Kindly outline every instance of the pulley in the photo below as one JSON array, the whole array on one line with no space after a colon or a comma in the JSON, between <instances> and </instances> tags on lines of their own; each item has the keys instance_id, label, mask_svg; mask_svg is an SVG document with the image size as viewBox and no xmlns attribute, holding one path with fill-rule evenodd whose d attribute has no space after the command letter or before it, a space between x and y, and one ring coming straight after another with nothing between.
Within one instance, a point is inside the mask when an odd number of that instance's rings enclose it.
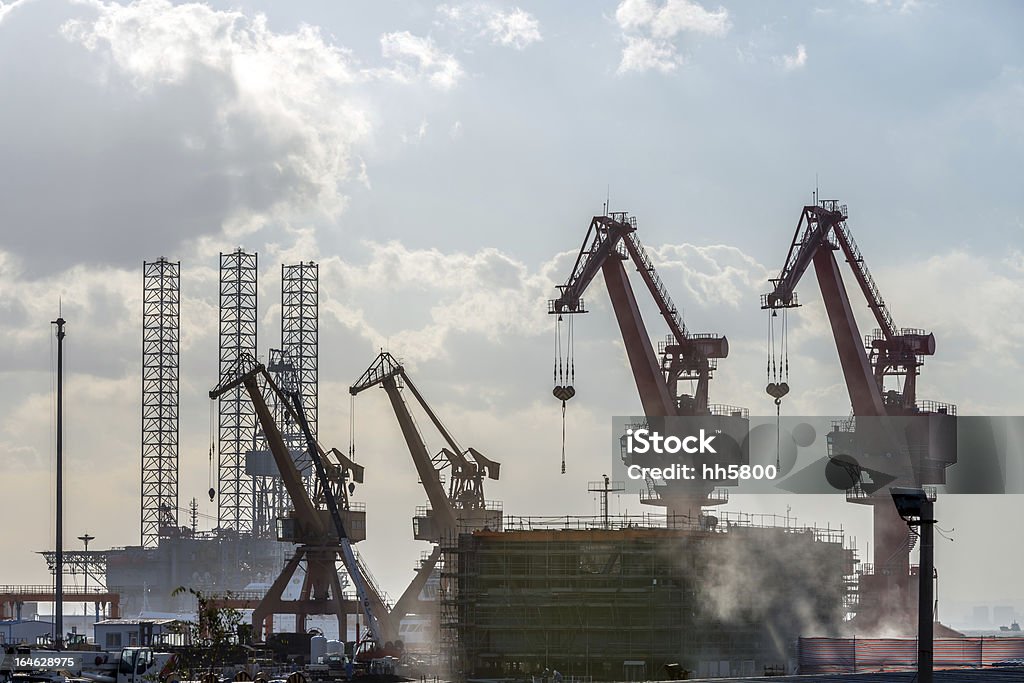
<instances>
[{"instance_id":1,"label":"pulley","mask_svg":"<svg viewBox=\"0 0 1024 683\"><path fill-rule=\"evenodd\" d=\"M777 383L773 382L769 382L765 389L766 393L775 399L776 406L781 403L781 399L789 393L790 389L787 382L783 382Z\"/></svg>"},{"instance_id":2,"label":"pulley","mask_svg":"<svg viewBox=\"0 0 1024 683\"><path fill-rule=\"evenodd\" d=\"M571 385L566 386L556 385L552 392L555 398L563 402L564 403L574 397L576 392L573 386Z\"/></svg>"}]
</instances>

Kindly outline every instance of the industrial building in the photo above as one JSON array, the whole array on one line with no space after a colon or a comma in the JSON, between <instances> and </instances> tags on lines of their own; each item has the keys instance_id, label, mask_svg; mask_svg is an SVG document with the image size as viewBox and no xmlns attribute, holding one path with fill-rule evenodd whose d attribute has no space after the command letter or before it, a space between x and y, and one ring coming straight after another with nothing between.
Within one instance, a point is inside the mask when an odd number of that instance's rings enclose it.
<instances>
[{"instance_id":1,"label":"industrial building","mask_svg":"<svg viewBox=\"0 0 1024 683\"><path fill-rule=\"evenodd\" d=\"M2 619L0 623L0 645L33 644L39 639L52 633L53 623L48 621L21 619Z\"/></svg>"},{"instance_id":2,"label":"industrial building","mask_svg":"<svg viewBox=\"0 0 1024 683\"><path fill-rule=\"evenodd\" d=\"M94 626L96 643L107 650L116 650L122 647L152 645L183 645L189 642L189 634L186 622L163 617L162 619L108 619L97 622Z\"/></svg>"},{"instance_id":3,"label":"industrial building","mask_svg":"<svg viewBox=\"0 0 1024 683\"><path fill-rule=\"evenodd\" d=\"M699 523L643 517L547 519L507 518L505 531L477 531L459 534L443 545L444 566L441 584L441 634L452 670L464 677L496 678L529 676L548 670L600 680L648 680L668 677L664 665L677 664L699 676L752 675L773 666L787 668L794 656L793 644L802 633L839 633L856 590L855 558L840 530L774 525L775 520L728 515Z\"/></svg>"},{"instance_id":4,"label":"industrial building","mask_svg":"<svg viewBox=\"0 0 1024 683\"><path fill-rule=\"evenodd\" d=\"M186 586L207 595L240 594L252 584L269 584L279 573L291 545L272 539L242 535L226 531L163 537L155 549L136 546L107 551L106 580L121 595L121 611L128 616L148 611L185 613L194 610L194 598L187 593L171 595L177 587Z\"/></svg>"}]
</instances>

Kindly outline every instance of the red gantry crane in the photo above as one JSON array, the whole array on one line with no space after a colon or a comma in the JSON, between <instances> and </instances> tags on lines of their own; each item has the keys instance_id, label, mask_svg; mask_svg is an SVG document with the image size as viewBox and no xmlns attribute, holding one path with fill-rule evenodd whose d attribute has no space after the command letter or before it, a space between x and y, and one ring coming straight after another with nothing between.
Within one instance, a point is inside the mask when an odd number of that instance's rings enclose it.
<instances>
[{"instance_id":1,"label":"red gantry crane","mask_svg":"<svg viewBox=\"0 0 1024 683\"><path fill-rule=\"evenodd\" d=\"M944 483L945 468L955 462L955 452L928 443L928 433L936 434L935 425L951 421L956 406L917 399L917 380L924 357L935 354L935 336L923 330L896 327L891 314L847 226L847 207L834 200L823 200L814 205L804 206L784 265L770 292L762 296L762 308L772 311L798 306L795 286L812 263L830 323L852 405L854 421L835 425L830 438L833 453L844 451L843 445L866 444L872 437L857 434L857 418L927 417L932 425L919 430L894 423L875 423L876 433L881 430L903 463L902 476L911 480L894 483L913 486ZM861 585L861 607L856 618L863 624L895 624L913 602L908 555L914 543L886 491L876 486L873 495L866 492L864 482L857 482L847 493L848 501L872 505L874 526L873 566L867 567ZM872 335L861 338L836 257L836 252L841 252L848 264L878 326ZM886 381L895 379L894 385L887 388ZM871 462L857 463L870 469Z\"/></svg>"},{"instance_id":2,"label":"red gantry crane","mask_svg":"<svg viewBox=\"0 0 1024 683\"><path fill-rule=\"evenodd\" d=\"M421 483L427 495L429 506L418 508L413 523L415 539L437 543L447 535L481 529L500 530L502 526L502 510L484 498L484 478L498 480L501 464L487 458L474 448L463 449L432 410L408 375L403 365L388 352L382 351L370 366L349 390L353 397L370 388L377 386L383 388L391 403ZM431 455L403 395L403 390L407 388L447 444L437 454ZM422 613L425 607L418 604L419 587L415 591L407 590L394 606L392 613L396 619L413 612ZM434 569L440 556L440 546L436 544L429 556L419 564L416 580L420 588ZM447 469L449 476L448 489L444 484L444 475Z\"/></svg>"},{"instance_id":3,"label":"red gantry crane","mask_svg":"<svg viewBox=\"0 0 1024 683\"><path fill-rule=\"evenodd\" d=\"M728 356L729 346L726 337L718 334L694 334L687 329L677 308L636 233L636 219L625 212L613 212L593 217L569 278L559 289L559 297L549 302L549 314L560 316L585 313L583 294L598 272L602 273L646 417L699 416L720 415L743 416L743 409L709 404L709 383L717 366L717 360ZM648 504L666 506L669 515L691 515L702 507L727 502L725 491L697 482L688 482L689 486L655 486L649 481L648 495L641 500ZM670 334L655 351L641 315L638 303L624 266L631 259L670 330ZM683 393L684 381L695 382L693 394Z\"/></svg>"}]
</instances>

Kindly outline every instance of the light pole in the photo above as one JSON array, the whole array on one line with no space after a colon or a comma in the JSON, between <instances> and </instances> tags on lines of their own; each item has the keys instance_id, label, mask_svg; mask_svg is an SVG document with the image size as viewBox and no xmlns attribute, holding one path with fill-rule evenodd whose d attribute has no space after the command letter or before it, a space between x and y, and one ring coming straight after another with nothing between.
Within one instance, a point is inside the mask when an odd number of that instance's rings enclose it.
<instances>
[{"instance_id":1,"label":"light pole","mask_svg":"<svg viewBox=\"0 0 1024 683\"><path fill-rule=\"evenodd\" d=\"M923 489L892 487L890 491L899 514L910 527L918 526L921 542L919 568L918 641L918 683L933 683L933 591L934 557L934 526L936 522L934 518L933 502Z\"/></svg>"},{"instance_id":2,"label":"light pole","mask_svg":"<svg viewBox=\"0 0 1024 683\"><path fill-rule=\"evenodd\" d=\"M83 562L85 576L83 592L87 595L88 591L89 562L88 551L89 542L95 539L86 531L86 533L76 538L84 543L85 551L84 564ZM88 601L86 601L84 613L87 618L88 615Z\"/></svg>"},{"instance_id":3,"label":"light pole","mask_svg":"<svg viewBox=\"0 0 1024 683\"><path fill-rule=\"evenodd\" d=\"M63 347L65 319L60 317L51 323L57 326L56 335L58 341L57 362L56 446L56 485L55 546L55 647L58 651L63 649L64 634L63 629L63 468L62 464L63 450Z\"/></svg>"}]
</instances>

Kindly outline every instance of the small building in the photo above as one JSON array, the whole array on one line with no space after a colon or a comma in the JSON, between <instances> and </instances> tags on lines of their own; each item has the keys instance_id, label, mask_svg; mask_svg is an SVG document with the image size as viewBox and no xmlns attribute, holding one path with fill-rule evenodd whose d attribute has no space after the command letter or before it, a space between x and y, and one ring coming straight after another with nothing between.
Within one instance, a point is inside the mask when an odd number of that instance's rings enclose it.
<instances>
[{"instance_id":1,"label":"small building","mask_svg":"<svg viewBox=\"0 0 1024 683\"><path fill-rule=\"evenodd\" d=\"M39 638L51 635L54 627L51 622L37 620L15 619L0 620L0 645L35 644Z\"/></svg>"},{"instance_id":2,"label":"small building","mask_svg":"<svg viewBox=\"0 0 1024 683\"><path fill-rule=\"evenodd\" d=\"M95 641L98 646L107 650L114 650L130 646L169 645L188 645L188 623L177 619L160 618L158 619L108 619L97 622L94 626Z\"/></svg>"}]
</instances>

